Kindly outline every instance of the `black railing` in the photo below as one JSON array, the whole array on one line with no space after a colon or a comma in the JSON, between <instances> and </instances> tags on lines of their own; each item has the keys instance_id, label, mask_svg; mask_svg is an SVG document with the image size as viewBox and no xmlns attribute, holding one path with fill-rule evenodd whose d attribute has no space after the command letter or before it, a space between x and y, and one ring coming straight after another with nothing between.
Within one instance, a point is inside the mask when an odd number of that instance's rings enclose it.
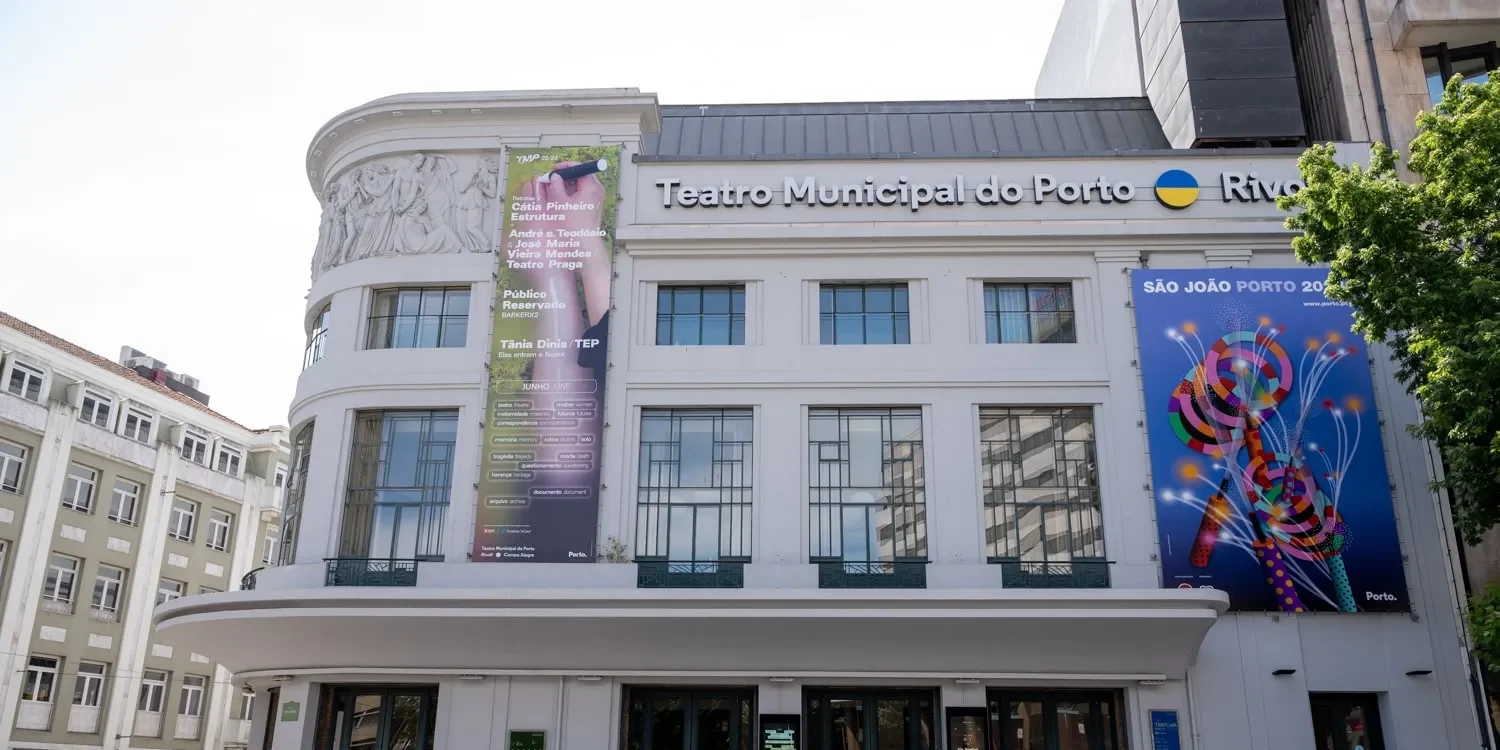
<instances>
[{"instance_id":1,"label":"black railing","mask_svg":"<svg viewBox=\"0 0 1500 750\"><path fill-rule=\"evenodd\" d=\"M637 559L637 588L743 588L745 559L723 559L715 561L676 561Z\"/></svg>"},{"instance_id":2,"label":"black railing","mask_svg":"<svg viewBox=\"0 0 1500 750\"><path fill-rule=\"evenodd\" d=\"M818 588L854 589L885 588L925 588L927 560L923 559L900 559L892 561L847 561L832 559L813 559L818 568Z\"/></svg>"},{"instance_id":3,"label":"black railing","mask_svg":"<svg viewBox=\"0 0 1500 750\"><path fill-rule=\"evenodd\" d=\"M1061 588L1065 589L1110 588L1109 561L1098 559L1078 559L1068 562L1023 561L1012 558L991 558L989 563L1001 565L1002 585L1006 588Z\"/></svg>"},{"instance_id":4,"label":"black railing","mask_svg":"<svg viewBox=\"0 0 1500 750\"><path fill-rule=\"evenodd\" d=\"M245 591L253 590L256 588L258 572L265 569L265 565L252 570L243 576L240 583L240 590Z\"/></svg>"},{"instance_id":5,"label":"black railing","mask_svg":"<svg viewBox=\"0 0 1500 750\"><path fill-rule=\"evenodd\" d=\"M326 586L416 586L418 560L412 559L359 558L326 558Z\"/></svg>"}]
</instances>

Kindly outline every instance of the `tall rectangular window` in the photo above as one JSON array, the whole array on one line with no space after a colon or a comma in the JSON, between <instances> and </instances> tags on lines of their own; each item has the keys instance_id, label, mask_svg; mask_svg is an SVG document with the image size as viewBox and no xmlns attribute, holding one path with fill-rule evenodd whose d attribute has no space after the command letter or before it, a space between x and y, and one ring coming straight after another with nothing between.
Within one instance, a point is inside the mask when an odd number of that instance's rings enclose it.
<instances>
[{"instance_id":1,"label":"tall rectangular window","mask_svg":"<svg viewBox=\"0 0 1500 750\"><path fill-rule=\"evenodd\" d=\"M89 708L98 708L102 706L104 683L107 673L107 666L101 663L87 662L79 662L77 669L74 694L72 701L72 705Z\"/></svg>"},{"instance_id":2,"label":"tall rectangular window","mask_svg":"<svg viewBox=\"0 0 1500 750\"><path fill-rule=\"evenodd\" d=\"M84 422L89 423L106 430L110 428L110 419L113 409L113 398L99 391L89 388L84 391L82 406L79 415L79 419Z\"/></svg>"},{"instance_id":3,"label":"tall rectangular window","mask_svg":"<svg viewBox=\"0 0 1500 750\"><path fill-rule=\"evenodd\" d=\"M751 409L649 409L642 412L636 539L636 560L653 559L674 562L710 562L726 558L748 560L751 551L753 420Z\"/></svg>"},{"instance_id":4,"label":"tall rectangular window","mask_svg":"<svg viewBox=\"0 0 1500 750\"><path fill-rule=\"evenodd\" d=\"M896 408L814 408L809 410L810 524L810 555L814 561L879 562L926 560L925 488L921 409L917 407Z\"/></svg>"},{"instance_id":5,"label":"tall rectangular window","mask_svg":"<svg viewBox=\"0 0 1500 750\"><path fill-rule=\"evenodd\" d=\"M234 477L239 477L244 457L244 450L237 446L223 442L220 442L216 449L214 467L215 471Z\"/></svg>"},{"instance_id":6,"label":"tall rectangular window","mask_svg":"<svg viewBox=\"0 0 1500 750\"><path fill-rule=\"evenodd\" d=\"M91 469L75 464L69 464L65 480L61 504L65 507L85 513L91 513L99 473Z\"/></svg>"},{"instance_id":7,"label":"tall rectangular window","mask_svg":"<svg viewBox=\"0 0 1500 750\"><path fill-rule=\"evenodd\" d=\"M149 443L153 424L154 417L149 413L132 407L127 409L122 421L121 434L126 438L143 443Z\"/></svg>"},{"instance_id":8,"label":"tall rectangular window","mask_svg":"<svg viewBox=\"0 0 1500 750\"><path fill-rule=\"evenodd\" d=\"M233 516L227 512L216 508L210 510L208 527L207 542L207 547L220 551L226 551L229 545L229 541L232 535Z\"/></svg>"},{"instance_id":9,"label":"tall rectangular window","mask_svg":"<svg viewBox=\"0 0 1500 750\"><path fill-rule=\"evenodd\" d=\"M1076 343L1075 317L1071 283L984 284L984 295L986 335L986 343Z\"/></svg>"},{"instance_id":10,"label":"tall rectangular window","mask_svg":"<svg viewBox=\"0 0 1500 750\"><path fill-rule=\"evenodd\" d=\"M189 461L201 465L207 465L207 459L209 443L209 438L207 434L191 428L185 429L181 448L181 457Z\"/></svg>"},{"instance_id":11,"label":"tall rectangular window","mask_svg":"<svg viewBox=\"0 0 1500 750\"><path fill-rule=\"evenodd\" d=\"M457 424L457 411L382 411L357 414L339 553L341 557L403 559L440 559L442 555L442 534L449 501Z\"/></svg>"},{"instance_id":12,"label":"tall rectangular window","mask_svg":"<svg viewBox=\"0 0 1500 750\"><path fill-rule=\"evenodd\" d=\"M240 695L235 714L237 720L244 721L251 721L253 717L253 708L255 696L255 691L248 689L244 689Z\"/></svg>"},{"instance_id":13,"label":"tall rectangular window","mask_svg":"<svg viewBox=\"0 0 1500 750\"><path fill-rule=\"evenodd\" d=\"M166 672L154 670L144 670L138 705L138 711L154 713L161 713L163 709L168 676Z\"/></svg>"},{"instance_id":14,"label":"tall rectangular window","mask_svg":"<svg viewBox=\"0 0 1500 750\"><path fill-rule=\"evenodd\" d=\"M285 500L286 485L289 474L287 466L278 464L274 472L273 479L273 484L275 492L275 504L277 508L284 508Z\"/></svg>"},{"instance_id":15,"label":"tall rectangular window","mask_svg":"<svg viewBox=\"0 0 1500 750\"><path fill-rule=\"evenodd\" d=\"M910 319L908 301L908 285L904 283L887 284L823 284L820 288L820 343L826 345L910 344Z\"/></svg>"},{"instance_id":16,"label":"tall rectangular window","mask_svg":"<svg viewBox=\"0 0 1500 750\"><path fill-rule=\"evenodd\" d=\"M168 528L168 536L182 541L191 543L194 535L196 514L198 507L196 503L182 499L175 499L171 507Z\"/></svg>"},{"instance_id":17,"label":"tall rectangular window","mask_svg":"<svg viewBox=\"0 0 1500 750\"><path fill-rule=\"evenodd\" d=\"M276 564L276 554L278 546L279 530L275 528L269 528L264 538L261 559L262 565L272 565Z\"/></svg>"},{"instance_id":18,"label":"tall rectangular window","mask_svg":"<svg viewBox=\"0 0 1500 750\"><path fill-rule=\"evenodd\" d=\"M169 579L160 579L155 603L159 605L182 598L185 594L185 586L182 582Z\"/></svg>"},{"instance_id":19,"label":"tall rectangular window","mask_svg":"<svg viewBox=\"0 0 1500 750\"><path fill-rule=\"evenodd\" d=\"M289 477L280 533L279 549L276 556L279 564L288 565L295 563L296 557L297 536L306 488L315 423L310 421L295 434L291 454L291 473Z\"/></svg>"},{"instance_id":20,"label":"tall rectangular window","mask_svg":"<svg viewBox=\"0 0 1500 750\"><path fill-rule=\"evenodd\" d=\"M97 573L91 606L95 612L111 614L117 614L123 599L123 588L126 581L126 574L124 570L113 566L101 565Z\"/></svg>"},{"instance_id":21,"label":"tall rectangular window","mask_svg":"<svg viewBox=\"0 0 1500 750\"><path fill-rule=\"evenodd\" d=\"M23 684L21 700L49 703L55 702L55 691L57 679L60 670L61 660L57 658L44 656L31 656L28 662Z\"/></svg>"},{"instance_id":22,"label":"tall rectangular window","mask_svg":"<svg viewBox=\"0 0 1500 750\"><path fill-rule=\"evenodd\" d=\"M662 286L658 288L656 345L743 345L745 341L745 287L741 285L728 286Z\"/></svg>"},{"instance_id":23,"label":"tall rectangular window","mask_svg":"<svg viewBox=\"0 0 1500 750\"><path fill-rule=\"evenodd\" d=\"M42 597L43 605L52 604L61 606L46 606L50 611L71 612L71 608L80 561L75 558L54 554L49 559Z\"/></svg>"},{"instance_id":24,"label":"tall rectangular window","mask_svg":"<svg viewBox=\"0 0 1500 750\"><path fill-rule=\"evenodd\" d=\"M185 675L183 679L183 684L180 692L178 713L183 716L197 717L202 715L204 691L206 680L203 676Z\"/></svg>"},{"instance_id":25,"label":"tall rectangular window","mask_svg":"<svg viewBox=\"0 0 1500 750\"><path fill-rule=\"evenodd\" d=\"M992 560L1012 560L1049 566L1070 563L1077 559L1102 560L1105 555L1091 407L983 407L980 411L982 478L988 554Z\"/></svg>"},{"instance_id":26,"label":"tall rectangular window","mask_svg":"<svg viewBox=\"0 0 1500 750\"><path fill-rule=\"evenodd\" d=\"M134 525L142 485L126 480L116 478L112 492L108 519L126 525Z\"/></svg>"},{"instance_id":27,"label":"tall rectangular window","mask_svg":"<svg viewBox=\"0 0 1500 750\"><path fill-rule=\"evenodd\" d=\"M6 385L7 392L33 402L41 402L41 388L45 375L43 370L17 362L16 361L12 366Z\"/></svg>"},{"instance_id":28,"label":"tall rectangular window","mask_svg":"<svg viewBox=\"0 0 1500 750\"><path fill-rule=\"evenodd\" d=\"M305 369L322 358L326 344L331 306L325 304L314 318L313 326L309 333L305 347L303 368Z\"/></svg>"},{"instance_id":29,"label":"tall rectangular window","mask_svg":"<svg viewBox=\"0 0 1500 750\"><path fill-rule=\"evenodd\" d=\"M25 462L27 453L25 448L10 443L0 442L0 491L15 493L19 493L24 476Z\"/></svg>"},{"instance_id":30,"label":"tall rectangular window","mask_svg":"<svg viewBox=\"0 0 1500 750\"><path fill-rule=\"evenodd\" d=\"M466 343L470 289L466 287L451 288L419 288L376 290L368 324L366 349L464 347Z\"/></svg>"}]
</instances>

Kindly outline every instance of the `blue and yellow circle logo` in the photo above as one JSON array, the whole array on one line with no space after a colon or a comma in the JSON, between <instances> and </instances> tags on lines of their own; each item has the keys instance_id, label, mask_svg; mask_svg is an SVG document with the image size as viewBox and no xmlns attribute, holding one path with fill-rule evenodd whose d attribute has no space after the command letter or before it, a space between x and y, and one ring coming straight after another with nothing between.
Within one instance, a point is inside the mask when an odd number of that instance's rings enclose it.
<instances>
[{"instance_id":1,"label":"blue and yellow circle logo","mask_svg":"<svg viewBox=\"0 0 1500 750\"><path fill-rule=\"evenodd\" d=\"M1196 179L1186 171L1175 169L1162 173L1155 182L1155 194L1159 202L1170 209L1183 209L1193 204L1199 196L1199 185Z\"/></svg>"}]
</instances>

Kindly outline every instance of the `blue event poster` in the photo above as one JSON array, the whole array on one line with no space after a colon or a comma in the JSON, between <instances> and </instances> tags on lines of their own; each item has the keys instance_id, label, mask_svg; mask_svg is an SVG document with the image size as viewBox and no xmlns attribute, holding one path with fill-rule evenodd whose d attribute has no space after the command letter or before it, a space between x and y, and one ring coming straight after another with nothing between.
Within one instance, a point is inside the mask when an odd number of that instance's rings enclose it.
<instances>
[{"instance_id":1,"label":"blue event poster","mask_svg":"<svg viewBox=\"0 0 1500 750\"><path fill-rule=\"evenodd\" d=\"M1313 268L1269 269L1135 270L1132 281L1164 587L1176 588L1212 587L1229 593L1232 609L1250 611L1407 611L1409 606L1366 345L1351 329L1352 309L1323 295L1326 270Z\"/></svg>"}]
</instances>

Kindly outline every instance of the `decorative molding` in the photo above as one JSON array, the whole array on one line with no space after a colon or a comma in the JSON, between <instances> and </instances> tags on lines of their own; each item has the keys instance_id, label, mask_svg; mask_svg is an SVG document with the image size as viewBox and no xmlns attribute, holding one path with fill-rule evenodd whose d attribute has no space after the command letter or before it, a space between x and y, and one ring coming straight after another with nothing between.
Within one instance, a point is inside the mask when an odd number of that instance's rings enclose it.
<instances>
[{"instance_id":1,"label":"decorative molding","mask_svg":"<svg viewBox=\"0 0 1500 750\"><path fill-rule=\"evenodd\" d=\"M39 628L39 639L48 641L62 643L66 641L67 633L66 629L57 627L44 625Z\"/></svg>"},{"instance_id":2,"label":"decorative molding","mask_svg":"<svg viewBox=\"0 0 1500 750\"><path fill-rule=\"evenodd\" d=\"M329 269L352 261L382 257L493 251L499 214L500 160L496 153L418 153L368 160L344 171L324 190L317 245L312 261L313 280Z\"/></svg>"},{"instance_id":3,"label":"decorative molding","mask_svg":"<svg viewBox=\"0 0 1500 750\"><path fill-rule=\"evenodd\" d=\"M60 526L59 535L65 539L81 543L86 541L87 533L85 529L65 524Z\"/></svg>"},{"instance_id":4,"label":"decorative molding","mask_svg":"<svg viewBox=\"0 0 1500 750\"><path fill-rule=\"evenodd\" d=\"M212 662L207 656L194 652L190 654L190 661L197 663L208 664Z\"/></svg>"},{"instance_id":5,"label":"decorative molding","mask_svg":"<svg viewBox=\"0 0 1500 750\"><path fill-rule=\"evenodd\" d=\"M158 643L151 644L151 654L157 657L169 659L173 657L174 651L173 647Z\"/></svg>"},{"instance_id":6,"label":"decorative molding","mask_svg":"<svg viewBox=\"0 0 1500 750\"><path fill-rule=\"evenodd\" d=\"M124 554L129 554L132 546L130 541L115 537L109 537L106 543L106 548L112 551Z\"/></svg>"},{"instance_id":7,"label":"decorative molding","mask_svg":"<svg viewBox=\"0 0 1500 750\"><path fill-rule=\"evenodd\" d=\"M6 508L0 508L0 523L9 524L14 522L14 517L15 515L13 510Z\"/></svg>"},{"instance_id":8,"label":"decorative molding","mask_svg":"<svg viewBox=\"0 0 1500 750\"><path fill-rule=\"evenodd\" d=\"M169 553L166 561L169 566L180 568L186 568L188 564L189 560L186 556L174 553Z\"/></svg>"},{"instance_id":9,"label":"decorative molding","mask_svg":"<svg viewBox=\"0 0 1500 750\"><path fill-rule=\"evenodd\" d=\"M224 577L224 566L210 562L205 564L205 574L216 577Z\"/></svg>"},{"instance_id":10,"label":"decorative molding","mask_svg":"<svg viewBox=\"0 0 1500 750\"><path fill-rule=\"evenodd\" d=\"M112 636L97 634L89 634L88 641L88 647L97 648L107 650L112 649L113 644L113 640Z\"/></svg>"}]
</instances>

